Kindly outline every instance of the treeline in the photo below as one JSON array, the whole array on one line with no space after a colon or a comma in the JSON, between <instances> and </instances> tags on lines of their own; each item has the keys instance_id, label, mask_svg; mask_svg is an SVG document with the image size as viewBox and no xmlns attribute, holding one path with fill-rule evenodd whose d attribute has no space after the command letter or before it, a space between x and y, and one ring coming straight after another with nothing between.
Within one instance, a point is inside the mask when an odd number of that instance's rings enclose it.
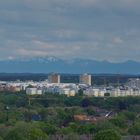
<instances>
[{"instance_id":1,"label":"treeline","mask_svg":"<svg viewBox=\"0 0 140 140\"><path fill-rule=\"evenodd\" d=\"M107 137L107 140L120 140L121 136L134 135L140 135L140 97L126 97L110 98L108 97L104 98L86 97L80 94L74 97L66 97L65 95L51 94L47 94L39 96L33 96L29 97L23 92L21 93L0 93L0 133L1 139L6 140L41 140L58 139L58 137L62 139L72 140L80 140L82 136L86 136L87 140L95 139L102 140L106 140L101 136ZM74 115L84 115L94 117L102 117L104 112L110 112L114 112L114 115L108 119L104 119L95 123L92 122L78 121L74 119ZM108 138L111 137L111 139Z\"/></svg>"},{"instance_id":2,"label":"treeline","mask_svg":"<svg viewBox=\"0 0 140 140\"><path fill-rule=\"evenodd\" d=\"M108 85L112 85L112 84L114 85L118 83L118 78L121 85L122 84L123 84L127 82L129 78L140 78L140 75L131 75L115 74L92 74L92 85L104 85L104 84ZM42 81L47 79L48 78L48 74L38 73L39 74L27 73L0 73L0 79L3 81L14 81L18 80L25 81L29 80L38 81ZM81 74L61 74L61 82L64 83L79 83L79 75Z\"/></svg>"}]
</instances>

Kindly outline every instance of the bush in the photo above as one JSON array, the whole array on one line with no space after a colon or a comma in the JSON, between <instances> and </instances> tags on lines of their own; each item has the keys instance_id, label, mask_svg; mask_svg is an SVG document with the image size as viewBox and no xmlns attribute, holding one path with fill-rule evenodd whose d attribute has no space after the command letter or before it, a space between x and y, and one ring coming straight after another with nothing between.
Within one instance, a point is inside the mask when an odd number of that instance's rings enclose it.
<instances>
[{"instance_id":1,"label":"bush","mask_svg":"<svg viewBox=\"0 0 140 140\"><path fill-rule=\"evenodd\" d=\"M93 139L94 140L121 140L121 137L119 133L113 130L103 130L105 131L101 131L97 133Z\"/></svg>"}]
</instances>

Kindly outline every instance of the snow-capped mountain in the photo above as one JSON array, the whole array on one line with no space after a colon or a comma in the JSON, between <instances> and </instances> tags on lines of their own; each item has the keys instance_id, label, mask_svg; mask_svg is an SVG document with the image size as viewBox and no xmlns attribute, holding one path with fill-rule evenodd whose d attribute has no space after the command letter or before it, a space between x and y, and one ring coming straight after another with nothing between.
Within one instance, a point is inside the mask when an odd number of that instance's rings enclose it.
<instances>
[{"instance_id":1,"label":"snow-capped mountain","mask_svg":"<svg viewBox=\"0 0 140 140\"><path fill-rule=\"evenodd\" d=\"M140 74L140 62L131 61L127 61L122 63L113 63L106 61L99 61L87 59L78 59L64 60L54 57L35 57L31 58L26 58L7 60L1 60L0 63L0 72L14 73L18 72L19 73L26 73L24 72L31 73L47 73L51 72L66 73L108 73L116 73L135 74Z\"/></svg>"}]
</instances>

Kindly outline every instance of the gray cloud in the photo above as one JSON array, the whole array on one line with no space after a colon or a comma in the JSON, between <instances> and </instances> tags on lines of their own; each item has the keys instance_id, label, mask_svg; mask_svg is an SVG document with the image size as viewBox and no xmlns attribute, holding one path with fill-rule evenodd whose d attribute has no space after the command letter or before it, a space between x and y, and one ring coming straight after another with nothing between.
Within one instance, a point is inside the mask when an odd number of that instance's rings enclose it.
<instances>
[{"instance_id":1,"label":"gray cloud","mask_svg":"<svg viewBox=\"0 0 140 140\"><path fill-rule=\"evenodd\" d=\"M117 0L119 1L111 0L50 0L21 0L23 1L15 0L0 0L0 59L9 59L18 57L47 56L53 55L59 57L66 59L73 58L87 58L100 60L121 61L130 59L140 61L139 55L140 47L140 27L139 29L140 21L140 0Z\"/></svg>"}]
</instances>

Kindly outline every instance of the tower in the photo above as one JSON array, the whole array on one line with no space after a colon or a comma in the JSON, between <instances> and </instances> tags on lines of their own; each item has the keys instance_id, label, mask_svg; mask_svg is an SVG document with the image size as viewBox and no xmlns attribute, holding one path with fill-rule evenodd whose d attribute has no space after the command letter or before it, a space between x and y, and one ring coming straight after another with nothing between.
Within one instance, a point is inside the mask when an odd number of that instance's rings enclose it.
<instances>
[{"instance_id":1,"label":"tower","mask_svg":"<svg viewBox=\"0 0 140 140\"><path fill-rule=\"evenodd\" d=\"M48 81L51 83L60 83L60 75L55 73L51 73L48 77Z\"/></svg>"},{"instance_id":2,"label":"tower","mask_svg":"<svg viewBox=\"0 0 140 140\"><path fill-rule=\"evenodd\" d=\"M86 73L80 76L80 83L83 84L91 85L91 75Z\"/></svg>"}]
</instances>

